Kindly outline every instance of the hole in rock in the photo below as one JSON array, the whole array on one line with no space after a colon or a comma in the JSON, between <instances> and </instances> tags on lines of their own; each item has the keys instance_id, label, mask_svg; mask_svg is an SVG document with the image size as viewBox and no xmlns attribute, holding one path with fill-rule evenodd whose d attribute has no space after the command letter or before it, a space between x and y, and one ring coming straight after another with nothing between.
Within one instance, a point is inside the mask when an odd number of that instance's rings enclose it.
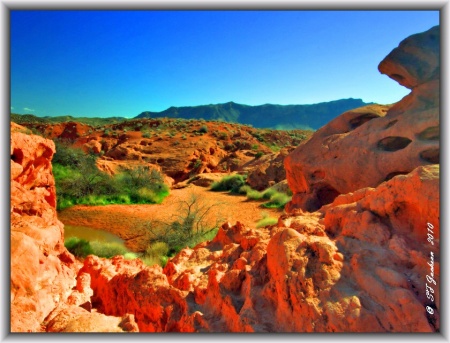
<instances>
[{"instance_id":1,"label":"hole in rock","mask_svg":"<svg viewBox=\"0 0 450 343\"><path fill-rule=\"evenodd\" d=\"M419 154L420 158L430 163L434 164L438 164L440 159L440 154L439 149L435 148L436 149L429 149L424 151Z\"/></svg>"},{"instance_id":2,"label":"hole in rock","mask_svg":"<svg viewBox=\"0 0 450 343\"><path fill-rule=\"evenodd\" d=\"M23 164L22 163L24 157L23 152L19 149L14 149L10 159L19 164Z\"/></svg>"},{"instance_id":3,"label":"hole in rock","mask_svg":"<svg viewBox=\"0 0 450 343\"><path fill-rule=\"evenodd\" d=\"M318 209L324 205L328 204L333 202L334 200L340 193L330 185L324 185L319 188L316 191L317 198L318 202Z\"/></svg>"},{"instance_id":4,"label":"hole in rock","mask_svg":"<svg viewBox=\"0 0 450 343\"><path fill-rule=\"evenodd\" d=\"M391 121L385 126L385 129L387 129L391 127L397 123L399 121L396 119Z\"/></svg>"},{"instance_id":5,"label":"hole in rock","mask_svg":"<svg viewBox=\"0 0 450 343\"><path fill-rule=\"evenodd\" d=\"M439 131L439 126L432 126L434 127L430 127L422 131L422 132L418 134L418 138L422 140L439 140L440 136Z\"/></svg>"},{"instance_id":6,"label":"hole in rock","mask_svg":"<svg viewBox=\"0 0 450 343\"><path fill-rule=\"evenodd\" d=\"M371 120L379 117L377 114L371 113L367 113L363 114L350 120L349 123L352 129L354 129Z\"/></svg>"},{"instance_id":7,"label":"hole in rock","mask_svg":"<svg viewBox=\"0 0 450 343\"><path fill-rule=\"evenodd\" d=\"M387 181L398 175L405 175L409 173L406 171L395 171L397 172L392 172L388 174L384 180L385 181Z\"/></svg>"},{"instance_id":8,"label":"hole in rock","mask_svg":"<svg viewBox=\"0 0 450 343\"><path fill-rule=\"evenodd\" d=\"M379 150L388 151L395 151L403 149L407 146L413 141L409 139L410 138L395 136L392 136L384 138L383 139L379 141L377 145Z\"/></svg>"}]
</instances>

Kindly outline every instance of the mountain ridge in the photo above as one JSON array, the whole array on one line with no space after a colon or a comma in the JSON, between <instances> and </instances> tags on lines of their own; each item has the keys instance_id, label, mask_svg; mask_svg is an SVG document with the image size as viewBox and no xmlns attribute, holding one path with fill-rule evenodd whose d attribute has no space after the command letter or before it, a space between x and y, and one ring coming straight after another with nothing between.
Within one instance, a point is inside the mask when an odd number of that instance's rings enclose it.
<instances>
[{"instance_id":1,"label":"mountain ridge","mask_svg":"<svg viewBox=\"0 0 450 343\"><path fill-rule=\"evenodd\" d=\"M266 104L254 106L236 103L232 101L220 104L208 104L208 105L172 107L160 112L145 111L134 118L147 118L162 117L192 119L219 120L244 124L252 125L257 128L292 129L296 128L307 129L317 129L324 125L339 115L349 110L367 105L373 103L365 103L360 99L349 98L313 104L295 105L288 105Z\"/></svg>"}]
</instances>

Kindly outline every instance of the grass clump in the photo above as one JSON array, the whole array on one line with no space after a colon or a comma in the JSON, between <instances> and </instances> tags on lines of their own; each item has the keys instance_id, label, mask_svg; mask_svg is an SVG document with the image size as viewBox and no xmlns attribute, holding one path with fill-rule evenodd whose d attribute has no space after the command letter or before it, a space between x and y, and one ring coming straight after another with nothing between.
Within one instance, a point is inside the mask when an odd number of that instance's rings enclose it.
<instances>
[{"instance_id":1,"label":"grass clump","mask_svg":"<svg viewBox=\"0 0 450 343\"><path fill-rule=\"evenodd\" d=\"M167 243L163 242L155 241L149 245L144 254L141 258L146 265L151 266L157 264L164 267L167 262L168 258L169 247Z\"/></svg>"},{"instance_id":2,"label":"grass clump","mask_svg":"<svg viewBox=\"0 0 450 343\"><path fill-rule=\"evenodd\" d=\"M214 191L230 191L230 193L237 194L243 194L240 191L241 187L245 185L245 183L246 177L242 175L236 174L232 175L226 176L219 181L215 182L211 185L211 190Z\"/></svg>"},{"instance_id":3,"label":"grass clump","mask_svg":"<svg viewBox=\"0 0 450 343\"><path fill-rule=\"evenodd\" d=\"M286 204L290 201L292 197L285 193L279 192L273 188L269 188L261 192L253 189L248 185L243 185L239 190L239 194L245 194L248 200L253 200L257 201L266 200L270 200L260 206L267 208L272 208L283 209Z\"/></svg>"},{"instance_id":4,"label":"grass clump","mask_svg":"<svg viewBox=\"0 0 450 343\"><path fill-rule=\"evenodd\" d=\"M286 204L291 200L291 197L284 193L282 193L276 192L275 194L271 196L269 201L261 205L264 207L267 208L272 208L283 209Z\"/></svg>"}]
</instances>

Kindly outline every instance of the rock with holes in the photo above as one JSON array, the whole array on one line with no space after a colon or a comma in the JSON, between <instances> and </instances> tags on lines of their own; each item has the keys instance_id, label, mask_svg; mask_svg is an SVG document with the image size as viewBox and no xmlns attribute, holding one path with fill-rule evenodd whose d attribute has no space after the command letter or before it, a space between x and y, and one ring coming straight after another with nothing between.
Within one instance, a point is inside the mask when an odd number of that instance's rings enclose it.
<instances>
[{"instance_id":1,"label":"rock with holes","mask_svg":"<svg viewBox=\"0 0 450 343\"><path fill-rule=\"evenodd\" d=\"M288 183L294 194L292 202L288 206L288 211L297 208L313 211L331 202L340 194L348 193L366 187L374 187L396 175L408 173L419 166L439 163L439 27L435 27L426 32L412 36L406 39L380 63L379 70L411 89L411 93L392 106L371 105L344 113L316 132L310 140L298 147L285 160L285 165Z\"/></svg>"},{"instance_id":2,"label":"rock with holes","mask_svg":"<svg viewBox=\"0 0 450 343\"><path fill-rule=\"evenodd\" d=\"M56 195L51 166L51 159L55 150L53 142L38 136L24 134L18 130L17 126L11 125L11 257L11 332L33 332L41 330L41 322L59 302L64 300L69 294L71 289L75 284L75 274L73 269L76 265L75 258L64 248L63 225L57 218L55 209Z\"/></svg>"}]
</instances>

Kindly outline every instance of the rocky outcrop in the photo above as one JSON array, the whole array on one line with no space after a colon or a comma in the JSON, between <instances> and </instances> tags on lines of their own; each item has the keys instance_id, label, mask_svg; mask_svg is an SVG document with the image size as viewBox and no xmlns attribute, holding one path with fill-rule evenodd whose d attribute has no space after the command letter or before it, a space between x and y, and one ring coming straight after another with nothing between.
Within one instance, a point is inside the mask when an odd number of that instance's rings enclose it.
<instances>
[{"instance_id":1,"label":"rocky outcrop","mask_svg":"<svg viewBox=\"0 0 450 343\"><path fill-rule=\"evenodd\" d=\"M406 39L381 62L379 67L380 71L412 89L411 93L393 106L371 105L344 113L316 132L311 139L292 152L284 161L289 185L294 194L293 199L288 209L299 208L310 211L316 210L325 204L332 202L336 196L354 191L366 187L374 187L396 175L409 173L418 166L439 163L439 27L435 27L424 33L415 35Z\"/></svg>"},{"instance_id":2,"label":"rocky outcrop","mask_svg":"<svg viewBox=\"0 0 450 343\"><path fill-rule=\"evenodd\" d=\"M243 169L248 171L248 175L246 181L252 188L260 191L268 188L269 187L286 179L286 172L284 166L284 159L293 149L293 147L283 149L278 153L262 156L261 158L252 160L243 167Z\"/></svg>"},{"instance_id":3,"label":"rocky outcrop","mask_svg":"<svg viewBox=\"0 0 450 343\"><path fill-rule=\"evenodd\" d=\"M72 268L75 264L74 257L64 248L63 226L56 216L56 194L50 161L55 151L54 143L47 139L22 133L15 126L11 124L11 302L11 332L41 331L41 322L57 304L68 296L75 281L75 276Z\"/></svg>"},{"instance_id":4,"label":"rocky outcrop","mask_svg":"<svg viewBox=\"0 0 450 343\"><path fill-rule=\"evenodd\" d=\"M337 197L333 203L323 207L321 212L304 213L300 210L294 215L283 215L273 227L255 230L238 223L233 226L225 223L211 242L200 244L193 249L186 248L168 262L164 270L158 267L144 267L140 261L126 261L121 256L108 261L91 256L85 260L82 272L90 275L93 292L92 304L99 312L118 317L133 313L140 331L227 332L431 332L439 330L440 299L439 294L440 265L439 242L439 165L416 168L411 174L397 176L376 188L366 188L354 193ZM433 289L433 300L429 299L425 290L427 276L431 277L427 285ZM430 224L433 228L433 244L427 240Z\"/></svg>"}]
</instances>

